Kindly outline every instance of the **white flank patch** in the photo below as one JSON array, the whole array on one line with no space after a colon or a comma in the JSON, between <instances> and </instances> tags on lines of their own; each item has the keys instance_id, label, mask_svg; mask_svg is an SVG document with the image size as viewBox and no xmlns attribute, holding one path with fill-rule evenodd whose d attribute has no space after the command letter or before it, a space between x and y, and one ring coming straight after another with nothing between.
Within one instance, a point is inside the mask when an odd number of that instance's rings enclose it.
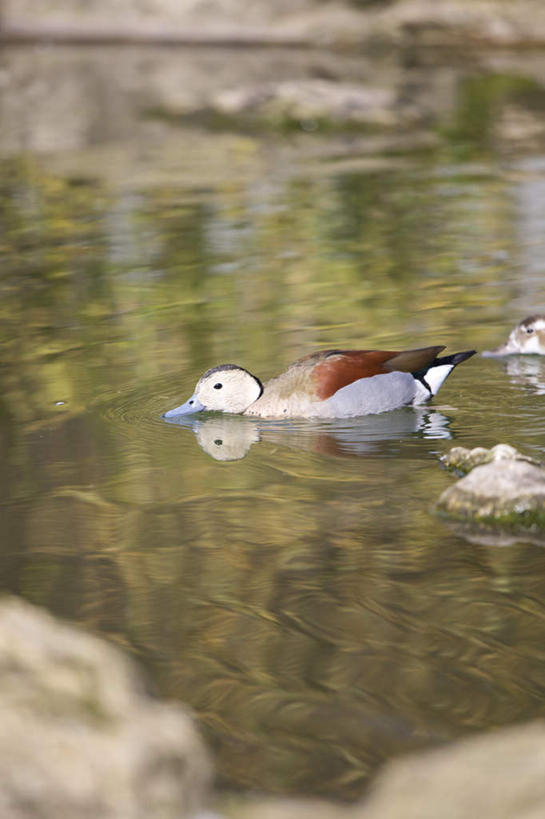
<instances>
[{"instance_id":1,"label":"white flank patch","mask_svg":"<svg viewBox=\"0 0 545 819\"><path fill-rule=\"evenodd\" d=\"M439 389L446 378L452 370L454 366L453 364L442 364L430 368L425 374L424 379L431 389L433 395L437 394Z\"/></svg>"}]
</instances>

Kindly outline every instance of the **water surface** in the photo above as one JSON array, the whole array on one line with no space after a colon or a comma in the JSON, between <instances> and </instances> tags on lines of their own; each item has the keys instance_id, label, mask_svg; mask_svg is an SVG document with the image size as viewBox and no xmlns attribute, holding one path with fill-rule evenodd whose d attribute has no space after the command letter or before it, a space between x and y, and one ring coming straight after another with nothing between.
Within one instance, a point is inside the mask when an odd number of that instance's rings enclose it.
<instances>
[{"instance_id":1,"label":"water surface","mask_svg":"<svg viewBox=\"0 0 545 819\"><path fill-rule=\"evenodd\" d=\"M522 541L506 546L463 538L431 513L432 504L453 479L438 465L438 456L453 446L510 444L539 459L545 452L545 358L473 359L459 366L430 407L340 422L269 422L209 415L181 424L166 424L160 414L188 397L200 373L217 363L238 362L265 380L305 353L328 347L389 348L445 344L452 351L495 347L519 318L545 306L543 282L545 158L538 153L499 157L492 152L461 160L451 151L364 154L355 138L332 142L303 134L248 143L243 137L174 130L161 151L152 145L145 157L130 155L119 174L119 146L105 144L91 157L24 154L4 159L0 170L3 266L1 271L1 586L105 635L125 647L146 666L158 694L191 703L214 754L220 783L230 787L356 797L379 762L396 754L478 730L545 715L545 549ZM202 174L187 173L189 157L203 157ZM207 152L223 170L222 176L205 173Z\"/></svg>"}]
</instances>

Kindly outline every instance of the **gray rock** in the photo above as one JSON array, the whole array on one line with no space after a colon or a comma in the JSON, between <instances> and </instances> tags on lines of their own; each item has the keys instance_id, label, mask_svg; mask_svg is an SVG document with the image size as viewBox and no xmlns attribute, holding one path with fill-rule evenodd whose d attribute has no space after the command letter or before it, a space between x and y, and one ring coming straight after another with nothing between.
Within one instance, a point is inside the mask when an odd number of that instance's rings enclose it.
<instances>
[{"instance_id":1,"label":"gray rock","mask_svg":"<svg viewBox=\"0 0 545 819\"><path fill-rule=\"evenodd\" d=\"M440 458L441 462L447 469L451 469L457 472L467 473L477 466L492 462L503 460L513 460L526 462L538 466L539 462L524 455L514 448L506 444L499 444L489 449L478 447L471 449L460 447L454 447Z\"/></svg>"},{"instance_id":2,"label":"gray rock","mask_svg":"<svg viewBox=\"0 0 545 819\"><path fill-rule=\"evenodd\" d=\"M389 762L379 774L367 798L354 806L341 806L317 800L248 799L226 805L222 813L229 819L515 819L542 819L545 815L545 722L536 722L484 733L424 752L409 755Z\"/></svg>"},{"instance_id":3,"label":"gray rock","mask_svg":"<svg viewBox=\"0 0 545 819\"><path fill-rule=\"evenodd\" d=\"M79 0L2 0L3 28L13 33L35 33L45 38L65 34L73 37L79 33L95 39L114 33L121 39L145 35L158 41L178 36L180 40L215 40L218 36L260 39L274 37L289 42L295 38L317 45L361 45L365 43L412 43L416 46L461 45L466 49L476 43L494 43L501 46L544 42L545 36L545 10L541 0L519 0L515 3L502 0L442 0L438 3L427 0L359 0L351 3L310 0L277 0L273 3L262 0L128 0Z\"/></svg>"},{"instance_id":4,"label":"gray rock","mask_svg":"<svg viewBox=\"0 0 545 819\"><path fill-rule=\"evenodd\" d=\"M411 756L389 763L379 777L373 792L361 813L359 819L478 819L541 819L545 814L545 722L540 721L526 725L508 728L466 739L443 748Z\"/></svg>"},{"instance_id":5,"label":"gray rock","mask_svg":"<svg viewBox=\"0 0 545 819\"><path fill-rule=\"evenodd\" d=\"M500 458L473 468L471 472L443 492L437 504L437 511L458 520L471 520L478 523L499 524L518 530L545 531L545 470L531 462L514 458Z\"/></svg>"},{"instance_id":6,"label":"gray rock","mask_svg":"<svg viewBox=\"0 0 545 819\"><path fill-rule=\"evenodd\" d=\"M249 114L273 123L284 120L315 121L326 121L339 124L370 124L388 127L401 121L417 120L420 112L401 106L393 89L358 85L352 83L313 79L300 79L296 81L268 82L221 91L211 102L211 108L231 116Z\"/></svg>"},{"instance_id":7,"label":"gray rock","mask_svg":"<svg viewBox=\"0 0 545 819\"><path fill-rule=\"evenodd\" d=\"M200 808L210 773L208 757L188 711L180 705L160 702L146 695L135 668L114 646L58 621L45 612L13 597L0 600L0 816L4 819L63 819L70 816L80 819L181 819L195 815Z\"/></svg>"}]
</instances>

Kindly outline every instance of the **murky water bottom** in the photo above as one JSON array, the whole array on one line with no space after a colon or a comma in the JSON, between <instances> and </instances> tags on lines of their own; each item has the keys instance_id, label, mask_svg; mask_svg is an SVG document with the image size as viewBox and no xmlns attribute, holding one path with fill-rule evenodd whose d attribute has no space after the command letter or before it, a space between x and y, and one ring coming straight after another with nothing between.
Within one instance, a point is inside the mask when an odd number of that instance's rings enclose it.
<instances>
[{"instance_id":1,"label":"murky water bottom","mask_svg":"<svg viewBox=\"0 0 545 819\"><path fill-rule=\"evenodd\" d=\"M437 458L454 444L491 446L503 441L543 459L545 448L545 359L536 356L498 360L475 357L457 368L431 406L342 421L264 421L208 414L181 424L165 423L160 414L188 397L200 373L219 362L238 362L265 380L308 351L331 347L398 349L444 343L450 351L495 346L520 317L545 306L542 270L545 162L540 156L457 165L439 153L362 162L350 139L330 163L325 143L310 162L307 136L285 166L285 145L261 144L254 170L202 186L184 176L186 135L179 133L179 169L169 152L169 177L132 174L73 173L56 158L5 160L1 172L4 234L1 312L2 586L105 635L141 659L161 695L191 703L214 754L221 784L238 788L357 797L378 763L405 750L544 714L545 549L522 541L506 547L463 537L433 514L433 503L454 478L441 469ZM232 159L234 148L224 134L214 145Z\"/></svg>"}]
</instances>

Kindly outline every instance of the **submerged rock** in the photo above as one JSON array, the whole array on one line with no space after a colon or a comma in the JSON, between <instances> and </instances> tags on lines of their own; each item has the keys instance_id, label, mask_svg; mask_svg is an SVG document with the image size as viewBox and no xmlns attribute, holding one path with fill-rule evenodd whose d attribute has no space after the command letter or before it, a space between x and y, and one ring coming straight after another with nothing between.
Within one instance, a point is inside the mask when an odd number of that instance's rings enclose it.
<instances>
[{"instance_id":1,"label":"submerged rock","mask_svg":"<svg viewBox=\"0 0 545 819\"><path fill-rule=\"evenodd\" d=\"M437 511L457 520L488 524L498 524L514 530L537 532L545 531L545 470L534 460L526 457L513 448L505 445L499 445L490 450L479 448L471 450L456 448L442 459L446 466L464 472L471 471L442 493L436 507Z\"/></svg>"},{"instance_id":2,"label":"submerged rock","mask_svg":"<svg viewBox=\"0 0 545 819\"><path fill-rule=\"evenodd\" d=\"M0 815L5 819L58 819L62 817L87 817L95 819L179 819L194 816L200 807L210 771L207 755L189 713L182 705L158 702L147 695L132 663L115 648L104 641L58 621L45 612L13 597L0 601Z\"/></svg>"}]
</instances>

